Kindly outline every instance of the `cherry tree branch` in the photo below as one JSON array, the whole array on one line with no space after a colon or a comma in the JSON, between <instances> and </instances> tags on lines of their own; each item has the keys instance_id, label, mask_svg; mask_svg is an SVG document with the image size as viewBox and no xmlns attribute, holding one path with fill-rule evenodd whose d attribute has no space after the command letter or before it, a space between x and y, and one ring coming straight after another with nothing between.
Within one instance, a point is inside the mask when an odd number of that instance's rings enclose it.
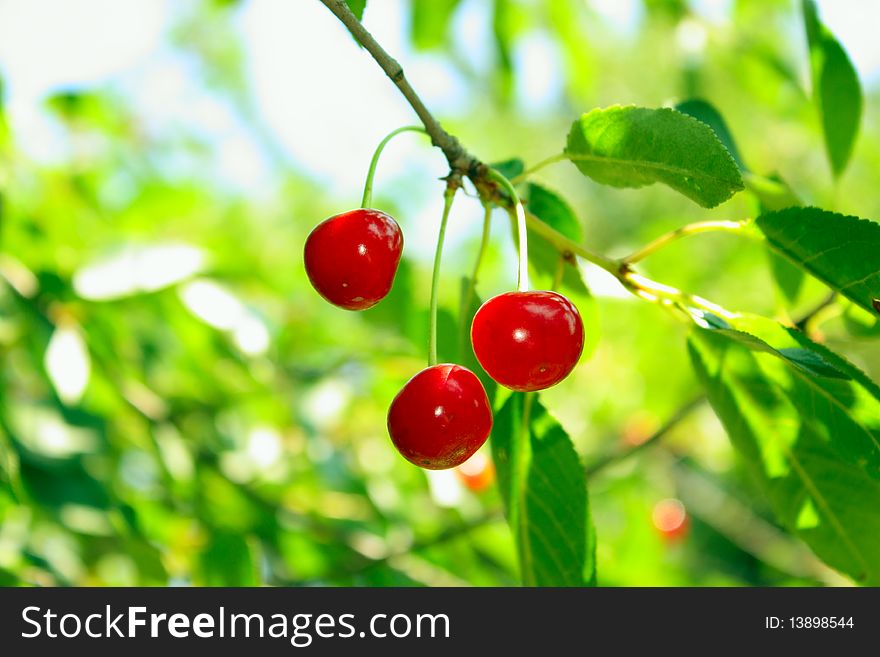
<instances>
[{"instance_id":1,"label":"cherry tree branch","mask_svg":"<svg viewBox=\"0 0 880 657\"><path fill-rule=\"evenodd\" d=\"M497 173L493 178L490 168L468 152L456 137L447 132L431 113L407 80L402 67L374 38L350 9L344 0L320 0L343 24L349 31L354 39L365 49L396 86L421 120L434 146L443 151L451 170L450 181L466 176L473 182L482 200L501 207L514 208L513 200L497 180ZM695 297L637 275L625 260L615 260L590 252L532 214L527 212L526 217L529 227L538 232L562 253L573 253L605 269L619 280L627 290L639 297L668 307L679 306L691 306L704 309L711 306L711 312L725 312L714 304L705 304Z\"/></svg>"},{"instance_id":2,"label":"cherry tree branch","mask_svg":"<svg viewBox=\"0 0 880 657\"><path fill-rule=\"evenodd\" d=\"M373 58L400 91L419 118L431 139L433 145L440 149L444 154L452 171L468 177L476 183L483 175L487 167L463 147L457 138L447 132L430 112L406 78L402 66L392 57L383 48L366 29L350 9L344 0L320 0L345 26L354 38Z\"/></svg>"}]
</instances>

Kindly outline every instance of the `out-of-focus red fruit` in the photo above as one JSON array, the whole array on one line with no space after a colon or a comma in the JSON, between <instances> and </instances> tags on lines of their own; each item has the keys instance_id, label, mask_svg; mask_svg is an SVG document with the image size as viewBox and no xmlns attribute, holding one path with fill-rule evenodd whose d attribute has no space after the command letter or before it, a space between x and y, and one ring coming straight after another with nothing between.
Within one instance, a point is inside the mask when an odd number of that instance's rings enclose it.
<instances>
[{"instance_id":1,"label":"out-of-focus red fruit","mask_svg":"<svg viewBox=\"0 0 880 657\"><path fill-rule=\"evenodd\" d=\"M655 505L652 512L652 520L655 527L664 540L671 542L679 541L685 537L689 530L689 518L684 504L679 499L664 499Z\"/></svg>"},{"instance_id":2,"label":"out-of-focus red fruit","mask_svg":"<svg viewBox=\"0 0 880 657\"><path fill-rule=\"evenodd\" d=\"M482 451L478 451L470 459L458 466L455 470L457 476L465 487L474 492L482 492L491 486L495 479L495 469L492 460Z\"/></svg>"}]
</instances>

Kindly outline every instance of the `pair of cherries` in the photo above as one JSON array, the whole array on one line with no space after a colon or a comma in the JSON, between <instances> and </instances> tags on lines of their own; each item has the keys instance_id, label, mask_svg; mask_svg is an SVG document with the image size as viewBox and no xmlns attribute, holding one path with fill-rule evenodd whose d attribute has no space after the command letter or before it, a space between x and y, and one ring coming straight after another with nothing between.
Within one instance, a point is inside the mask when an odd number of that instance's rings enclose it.
<instances>
[{"instance_id":1,"label":"pair of cherries","mask_svg":"<svg viewBox=\"0 0 880 657\"><path fill-rule=\"evenodd\" d=\"M567 298L549 290L501 293L485 302L475 314L470 332L475 356L490 377L505 387L522 392L542 390L560 382L574 369L584 346L584 328L578 311ZM388 428L392 441L403 456L416 465L429 469L447 469L463 463L487 441L494 420L487 394L477 376L467 368L452 363L429 366L411 378L392 401L388 414ZM304 251L305 269L312 285L328 302L348 310L362 310L372 307L389 293L401 258L403 239L399 225L388 215L378 210L361 208L333 216L315 227L306 240Z\"/></svg>"}]
</instances>

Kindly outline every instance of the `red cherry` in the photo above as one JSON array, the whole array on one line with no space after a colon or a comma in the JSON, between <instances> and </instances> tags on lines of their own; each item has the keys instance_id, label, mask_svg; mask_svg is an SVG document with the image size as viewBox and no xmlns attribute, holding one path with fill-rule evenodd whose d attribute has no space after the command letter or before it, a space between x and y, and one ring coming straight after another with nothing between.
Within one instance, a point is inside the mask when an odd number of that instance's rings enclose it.
<instances>
[{"instance_id":1,"label":"red cherry","mask_svg":"<svg viewBox=\"0 0 880 657\"><path fill-rule=\"evenodd\" d=\"M582 320L576 308L566 297L551 291L508 292L494 297L483 304L474 317L471 329L471 337L475 355L489 376L505 387L522 392L546 389L558 383L568 375L576 365L584 347L584 330Z\"/></svg>"},{"instance_id":2,"label":"red cherry","mask_svg":"<svg viewBox=\"0 0 880 657\"><path fill-rule=\"evenodd\" d=\"M402 253L403 239L400 228L393 218L379 210L359 208L328 218L313 229L305 242L304 253L305 268L310 281L319 294L331 303L348 310L362 310L372 307L387 295L391 288Z\"/></svg>"},{"instance_id":3,"label":"red cherry","mask_svg":"<svg viewBox=\"0 0 880 657\"><path fill-rule=\"evenodd\" d=\"M491 430L493 420L490 404L482 384L474 373L463 367L451 364L439 364L424 369L411 378L399 392L390 405L387 423L390 436L396 448L407 460L423 468L436 470L454 467L466 461L485 443Z\"/></svg>"}]
</instances>

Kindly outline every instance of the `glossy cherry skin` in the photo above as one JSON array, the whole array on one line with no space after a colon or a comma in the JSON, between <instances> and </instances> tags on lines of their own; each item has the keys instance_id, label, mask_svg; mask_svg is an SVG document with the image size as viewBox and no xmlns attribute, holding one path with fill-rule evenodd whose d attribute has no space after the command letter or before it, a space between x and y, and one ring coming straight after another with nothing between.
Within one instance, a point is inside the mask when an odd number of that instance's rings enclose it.
<instances>
[{"instance_id":1,"label":"glossy cherry skin","mask_svg":"<svg viewBox=\"0 0 880 657\"><path fill-rule=\"evenodd\" d=\"M403 238L400 228L393 218L379 210L359 208L328 218L313 229L305 242L304 253L305 270L311 283L321 296L334 305L350 310L363 310L373 306L386 296L391 288L403 250Z\"/></svg>"},{"instance_id":2,"label":"glossy cherry skin","mask_svg":"<svg viewBox=\"0 0 880 657\"><path fill-rule=\"evenodd\" d=\"M475 314L471 329L471 337L475 355L489 376L502 385L513 390L525 392L546 389L562 381L576 365L584 347L584 329L580 315L575 306L564 296L551 291L505 292L486 301Z\"/></svg>"},{"instance_id":3,"label":"glossy cherry skin","mask_svg":"<svg viewBox=\"0 0 880 657\"><path fill-rule=\"evenodd\" d=\"M466 461L486 442L492 427L493 420L491 408L484 387L475 374L468 369L454 364L440 364L423 369L406 383L393 400L389 408L387 423L389 433L394 445L407 460L423 468L437 470L454 467Z\"/></svg>"}]
</instances>

